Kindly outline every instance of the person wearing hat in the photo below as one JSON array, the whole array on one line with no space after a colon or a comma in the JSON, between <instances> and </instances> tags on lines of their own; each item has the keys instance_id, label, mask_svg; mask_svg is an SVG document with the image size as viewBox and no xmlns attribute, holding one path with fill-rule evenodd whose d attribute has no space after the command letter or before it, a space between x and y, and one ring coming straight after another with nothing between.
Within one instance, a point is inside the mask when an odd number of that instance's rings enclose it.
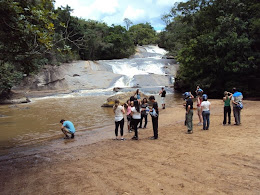
<instances>
[{"instance_id":1,"label":"person wearing hat","mask_svg":"<svg viewBox=\"0 0 260 195\"><path fill-rule=\"evenodd\" d=\"M211 103L208 100L208 96L205 94L202 95L203 102L201 104L202 109L203 123L203 130L209 130L210 120L210 107Z\"/></svg>"},{"instance_id":2,"label":"person wearing hat","mask_svg":"<svg viewBox=\"0 0 260 195\"><path fill-rule=\"evenodd\" d=\"M234 92L232 97L233 111L234 116L235 120L235 124L233 125L240 125L241 123L241 118L240 114L242 107L241 108L243 97L243 96L241 92L238 92L236 88L233 88L233 92Z\"/></svg>"},{"instance_id":3,"label":"person wearing hat","mask_svg":"<svg viewBox=\"0 0 260 195\"><path fill-rule=\"evenodd\" d=\"M187 132L188 134L192 134L193 132L193 99L192 101L193 95L190 93L192 92L185 92L183 95L186 102L185 106L186 108L185 125L186 123L187 128Z\"/></svg>"}]
</instances>

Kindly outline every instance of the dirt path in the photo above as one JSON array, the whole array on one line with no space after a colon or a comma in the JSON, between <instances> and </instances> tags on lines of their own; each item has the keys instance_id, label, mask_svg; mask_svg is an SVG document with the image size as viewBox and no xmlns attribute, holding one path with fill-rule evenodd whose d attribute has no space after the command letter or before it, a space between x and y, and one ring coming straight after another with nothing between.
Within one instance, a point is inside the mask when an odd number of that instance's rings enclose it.
<instances>
[{"instance_id":1,"label":"dirt path","mask_svg":"<svg viewBox=\"0 0 260 195\"><path fill-rule=\"evenodd\" d=\"M194 119L194 133L190 135L185 134L186 130L184 124L184 110L181 105L175 108L167 108L161 111L159 121L159 140L151 140L147 139L152 135L151 120L149 120L147 129L140 129L139 141L130 140L132 134L126 134L127 141L108 140L87 146L72 147L70 151L55 151L2 162L0 168L0 188L1 194L125 194L259 194L260 188L260 120L260 101L245 101L242 113L242 126L222 126L222 102L218 100L210 100L212 104L210 131L202 131L201 126L197 126L198 118L195 110Z\"/></svg>"}]
</instances>

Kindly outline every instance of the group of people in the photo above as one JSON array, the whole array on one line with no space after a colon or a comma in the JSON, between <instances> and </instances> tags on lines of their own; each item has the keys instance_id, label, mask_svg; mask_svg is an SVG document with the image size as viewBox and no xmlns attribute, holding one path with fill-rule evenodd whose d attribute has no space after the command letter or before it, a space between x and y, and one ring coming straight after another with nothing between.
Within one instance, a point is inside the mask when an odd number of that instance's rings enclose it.
<instances>
[{"instance_id":1,"label":"group of people","mask_svg":"<svg viewBox=\"0 0 260 195\"><path fill-rule=\"evenodd\" d=\"M120 140L125 140L124 136L123 138L124 132L124 114L126 114L127 121L128 131L130 134L134 129L134 135L132 138L133 140L137 140L139 139L138 134L138 128L146 128L147 124L147 118L149 113L151 116L153 127L153 131L154 135L149 139L158 139L158 122L159 112L158 105L156 101L154 96L149 96L149 100L151 103L151 105L148 104L148 99L144 97L142 101L138 89L135 95L136 96L131 96L130 98L125 104L121 105L120 104L119 100L115 100L115 105L113 106L113 110L115 114L115 134L116 138L114 139L118 140L118 131L120 126ZM144 124L143 126L143 122L144 120Z\"/></svg>"},{"instance_id":2,"label":"group of people","mask_svg":"<svg viewBox=\"0 0 260 195\"><path fill-rule=\"evenodd\" d=\"M115 114L115 132L116 140L121 140L125 140L124 135L124 114L126 114L128 130L128 132L132 132L134 129L134 136L131 138L134 140L138 140L138 128L147 128L147 119L149 114L151 115L153 130L153 136L149 139L158 139L158 124L159 112L158 105L156 101L154 95L149 97L150 105L146 97L141 100L141 96L138 88L133 97L132 95L128 101L121 106L119 100L115 100L115 105L113 106L113 110ZM237 89L233 87L233 93L225 91L223 99L224 105L224 114L223 125L231 125L231 102L233 106L233 112L235 120L235 125L241 125L241 116L240 114L243 107L243 102L242 104L243 97L242 93L237 91ZM208 96L204 92L198 85L195 92L196 94L197 112L199 120L198 124L203 126L202 130L209 130L210 122L210 112L211 104L208 100ZM187 127L187 133L192 135L193 131L193 101L194 97L191 92L186 92L182 95L184 96L186 112L185 119L185 124ZM60 122L62 125L61 129L65 136L65 139L74 138L75 128L72 122L62 119ZM166 93L163 87L159 93L162 99L162 108L165 109L165 104L164 100ZM118 137L119 126L120 128L120 139Z\"/></svg>"},{"instance_id":3,"label":"group of people","mask_svg":"<svg viewBox=\"0 0 260 195\"><path fill-rule=\"evenodd\" d=\"M233 88L233 94L229 92L225 91L224 94L223 100L224 104L224 116L223 125L227 125L227 116L228 118L228 123L230 126L231 122L231 102L233 106L233 111L235 120L235 124L233 125L239 125L241 124L241 120L240 113L243 106L242 102L243 96L241 92L238 92L236 88ZM208 100L208 97L198 85L197 88L195 92L196 94L197 112L199 120L199 121L198 125L203 125L202 131L203 130L209 130L210 120L210 110L211 104ZM192 135L193 131L193 101L194 97L191 92L186 92L182 95L184 96L185 103L184 105L186 109L185 124L187 127L187 133Z\"/></svg>"},{"instance_id":4,"label":"group of people","mask_svg":"<svg viewBox=\"0 0 260 195\"><path fill-rule=\"evenodd\" d=\"M114 104L113 109L115 116L115 132L116 140L120 140L125 140L124 135L124 125L125 121L124 118L124 114L126 114L128 130L129 134L134 130L135 135L131 138L134 140L138 140L138 128L147 128L148 118L149 113L151 115L153 130L153 136L149 139L158 139L158 122L159 112L158 105L156 101L154 96L149 96L150 105L146 97L141 100L141 95L138 88L134 95L129 98L125 104L121 105L120 104L119 100L115 100L115 106ZM61 130L65 136L64 139L74 138L75 130L74 124L70 121L62 119L59 121L62 125ZM166 91L162 86L162 90L158 93L160 94L162 99L162 106L165 110L165 104L164 99L166 96ZM120 139L118 135L119 127L120 129Z\"/></svg>"}]
</instances>

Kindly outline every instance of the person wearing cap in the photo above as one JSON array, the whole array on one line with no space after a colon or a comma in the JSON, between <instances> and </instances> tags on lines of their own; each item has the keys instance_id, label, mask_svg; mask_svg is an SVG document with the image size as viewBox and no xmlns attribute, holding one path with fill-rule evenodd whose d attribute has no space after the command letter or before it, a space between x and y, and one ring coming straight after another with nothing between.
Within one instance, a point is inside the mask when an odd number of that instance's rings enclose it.
<instances>
[{"instance_id":1,"label":"person wearing cap","mask_svg":"<svg viewBox=\"0 0 260 195\"><path fill-rule=\"evenodd\" d=\"M69 134L71 134L71 139L75 138L74 137L75 132L75 128L72 122L71 121L67 121L63 119L61 119L60 122L62 124L61 131L64 133L65 137L64 139L69 139L68 133Z\"/></svg>"},{"instance_id":2,"label":"person wearing cap","mask_svg":"<svg viewBox=\"0 0 260 195\"><path fill-rule=\"evenodd\" d=\"M205 94L202 95L203 102L201 104L202 109L203 123L203 130L209 130L210 120L210 107L211 103L208 100L208 96Z\"/></svg>"},{"instance_id":3,"label":"person wearing cap","mask_svg":"<svg viewBox=\"0 0 260 195\"><path fill-rule=\"evenodd\" d=\"M243 103L242 102L243 96L241 92L238 92L236 88L233 88L232 104L233 106L233 112L235 120L235 124L233 125L240 125L241 123L241 114L240 116L241 108L239 106L239 104Z\"/></svg>"},{"instance_id":4,"label":"person wearing cap","mask_svg":"<svg viewBox=\"0 0 260 195\"><path fill-rule=\"evenodd\" d=\"M185 123L187 127L187 132L188 134L192 134L193 132L193 99L192 101L193 95L192 96L191 92L185 92L183 95L186 102L185 106L186 108Z\"/></svg>"}]
</instances>

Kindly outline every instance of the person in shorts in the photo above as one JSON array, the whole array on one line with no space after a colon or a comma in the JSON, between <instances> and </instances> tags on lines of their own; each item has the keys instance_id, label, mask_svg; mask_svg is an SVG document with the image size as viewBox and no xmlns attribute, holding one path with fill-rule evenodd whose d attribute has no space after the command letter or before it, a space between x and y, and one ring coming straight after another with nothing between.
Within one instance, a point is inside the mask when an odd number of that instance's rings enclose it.
<instances>
[{"instance_id":1,"label":"person in shorts","mask_svg":"<svg viewBox=\"0 0 260 195\"><path fill-rule=\"evenodd\" d=\"M159 95L161 95L161 100L162 108L165 109L165 102L166 92L164 88L165 87L162 87L160 93L159 91Z\"/></svg>"},{"instance_id":2,"label":"person in shorts","mask_svg":"<svg viewBox=\"0 0 260 195\"><path fill-rule=\"evenodd\" d=\"M61 119L60 122L62 124L61 131L64 133L65 137L64 139L69 139L68 133L69 134L71 134L71 139L75 138L74 137L75 131L76 131L74 126L72 122L71 121L67 121L63 119Z\"/></svg>"}]
</instances>

